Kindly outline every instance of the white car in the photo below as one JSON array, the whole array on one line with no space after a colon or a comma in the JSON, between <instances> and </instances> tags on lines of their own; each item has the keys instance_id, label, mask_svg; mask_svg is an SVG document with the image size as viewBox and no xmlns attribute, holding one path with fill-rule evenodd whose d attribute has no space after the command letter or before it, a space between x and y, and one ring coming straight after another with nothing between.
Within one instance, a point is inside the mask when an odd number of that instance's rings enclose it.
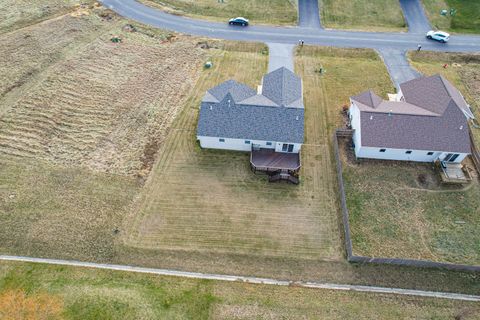
<instances>
[{"instance_id":1,"label":"white car","mask_svg":"<svg viewBox=\"0 0 480 320\"><path fill-rule=\"evenodd\" d=\"M449 41L450 34L442 31L436 31L432 30L428 32L427 32L426 36L428 39L432 39L440 42L445 43Z\"/></svg>"}]
</instances>

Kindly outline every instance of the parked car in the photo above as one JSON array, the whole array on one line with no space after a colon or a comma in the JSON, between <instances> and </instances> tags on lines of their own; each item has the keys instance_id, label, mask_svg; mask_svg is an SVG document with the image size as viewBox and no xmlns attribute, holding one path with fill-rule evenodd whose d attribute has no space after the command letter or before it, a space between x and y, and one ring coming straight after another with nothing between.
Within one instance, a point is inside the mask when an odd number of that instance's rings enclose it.
<instances>
[{"instance_id":1,"label":"parked car","mask_svg":"<svg viewBox=\"0 0 480 320\"><path fill-rule=\"evenodd\" d=\"M249 22L249 20L245 18L241 17L237 17L237 18L230 19L229 22L230 25L235 25L248 26Z\"/></svg>"},{"instance_id":2,"label":"parked car","mask_svg":"<svg viewBox=\"0 0 480 320\"><path fill-rule=\"evenodd\" d=\"M450 34L442 31L436 31L432 30L428 32L427 32L426 36L428 39L432 39L440 42L445 43L449 41Z\"/></svg>"}]
</instances>

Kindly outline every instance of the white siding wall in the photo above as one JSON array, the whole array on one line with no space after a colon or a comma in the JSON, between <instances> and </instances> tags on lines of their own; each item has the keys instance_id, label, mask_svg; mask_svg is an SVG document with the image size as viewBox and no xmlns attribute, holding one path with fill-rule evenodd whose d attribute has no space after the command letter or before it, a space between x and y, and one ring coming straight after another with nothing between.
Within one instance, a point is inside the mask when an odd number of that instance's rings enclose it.
<instances>
[{"instance_id":1,"label":"white siding wall","mask_svg":"<svg viewBox=\"0 0 480 320\"><path fill-rule=\"evenodd\" d=\"M251 151L253 143L254 144L258 145L262 148L274 149L279 152L282 152L283 143L281 142L270 141L272 145L267 145L267 141L255 140L249 140L250 144L245 143L245 139L240 139L224 138L226 142L220 142L220 138L216 137L197 136L197 140L198 139L202 148L222 149L226 150L245 151ZM294 144L293 153L298 153L300 150L302 144Z\"/></svg>"},{"instance_id":2,"label":"white siding wall","mask_svg":"<svg viewBox=\"0 0 480 320\"><path fill-rule=\"evenodd\" d=\"M354 129L353 141L355 145L355 153L357 154L361 147L361 128L360 111L356 105L351 100L351 105L349 111L349 117L350 115L352 129Z\"/></svg>"},{"instance_id":3,"label":"white siding wall","mask_svg":"<svg viewBox=\"0 0 480 320\"><path fill-rule=\"evenodd\" d=\"M359 158L371 158L376 159L395 160L399 160L421 162L432 162L438 159L442 160L448 153L438 152L434 151L433 155L428 155L429 150L410 150L412 151L411 155L406 153L407 149L400 149L384 148L387 150L384 152L380 152L381 148L365 147L361 147L355 155ZM463 161L468 154L461 154L454 162L458 163Z\"/></svg>"}]
</instances>

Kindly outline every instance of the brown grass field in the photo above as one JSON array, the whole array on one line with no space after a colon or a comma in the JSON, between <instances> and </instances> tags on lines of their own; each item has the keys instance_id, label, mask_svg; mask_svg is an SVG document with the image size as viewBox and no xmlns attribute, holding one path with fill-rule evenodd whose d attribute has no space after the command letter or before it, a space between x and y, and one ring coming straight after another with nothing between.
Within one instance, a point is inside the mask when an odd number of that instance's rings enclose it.
<instances>
[{"instance_id":1,"label":"brown grass field","mask_svg":"<svg viewBox=\"0 0 480 320\"><path fill-rule=\"evenodd\" d=\"M60 16L67 13L75 11L80 3L85 4L92 4L93 0L87 0L83 1L77 0L33 0L33 4L31 0L2 0L0 3L0 34L6 32L14 30L41 22L41 21L50 19L53 17Z\"/></svg>"},{"instance_id":2,"label":"brown grass field","mask_svg":"<svg viewBox=\"0 0 480 320\"><path fill-rule=\"evenodd\" d=\"M80 319L85 320L110 319L141 320L158 319L372 319L457 319L470 320L477 319L480 314L478 303L416 297L299 288L199 280L81 268L20 263L0 262L0 318L7 320L28 319L43 319L47 320L66 319Z\"/></svg>"},{"instance_id":3,"label":"brown grass field","mask_svg":"<svg viewBox=\"0 0 480 320\"><path fill-rule=\"evenodd\" d=\"M0 154L16 157L45 160L62 165L78 165L99 171L143 176L148 173L153 160L151 153L161 141L180 108L190 88L195 84L205 51L196 47L196 42L188 37L173 38L169 41L162 40L162 35L146 35L140 32L129 34L121 31L121 23L112 21L101 23L98 16L85 18L65 16L60 21L54 20L50 23L42 23L40 30L25 29L1 40L6 44L1 50L7 69L3 89L11 95L2 105L4 115L1 120L0 135ZM82 29L99 28L104 32L97 38L82 36L71 39L70 34L83 33ZM69 30L58 38L50 39L45 34L59 27ZM37 53L34 49L36 41L56 43ZM123 43L117 44L110 42L112 34L121 33ZM25 39L25 34L29 34L33 42L25 47L20 39ZM68 42L87 40L83 47ZM35 59L41 60L31 70ZM22 86L29 78L34 80ZM36 32L40 33L40 39L36 37ZM17 90L17 94L12 93L13 88ZM19 56L17 48L23 53ZM19 68L11 68L12 64ZM30 59L31 51L34 56Z\"/></svg>"}]
</instances>

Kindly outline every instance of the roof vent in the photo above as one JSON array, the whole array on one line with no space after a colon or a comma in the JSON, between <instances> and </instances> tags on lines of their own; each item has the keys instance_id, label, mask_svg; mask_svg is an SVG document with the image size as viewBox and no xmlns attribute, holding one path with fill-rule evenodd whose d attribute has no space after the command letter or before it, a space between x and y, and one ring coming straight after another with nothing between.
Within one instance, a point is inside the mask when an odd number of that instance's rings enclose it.
<instances>
[{"instance_id":1,"label":"roof vent","mask_svg":"<svg viewBox=\"0 0 480 320\"><path fill-rule=\"evenodd\" d=\"M213 105L210 105L209 108L211 110L213 110Z\"/></svg>"},{"instance_id":2,"label":"roof vent","mask_svg":"<svg viewBox=\"0 0 480 320\"><path fill-rule=\"evenodd\" d=\"M460 126L460 130L463 130L463 126L464 125Z\"/></svg>"},{"instance_id":3,"label":"roof vent","mask_svg":"<svg viewBox=\"0 0 480 320\"><path fill-rule=\"evenodd\" d=\"M370 120L373 120L373 115L371 115L370 118Z\"/></svg>"},{"instance_id":4,"label":"roof vent","mask_svg":"<svg viewBox=\"0 0 480 320\"><path fill-rule=\"evenodd\" d=\"M392 116L392 110L390 110L388 114L388 116Z\"/></svg>"},{"instance_id":5,"label":"roof vent","mask_svg":"<svg viewBox=\"0 0 480 320\"><path fill-rule=\"evenodd\" d=\"M231 100L228 100L228 106L231 107Z\"/></svg>"},{"instance_id":6,"label":"roof vent","mask_svg":"<svg viewBox=\"0 0 480 320\"><path fill-rule=\"evenodd\" d=\"M296 116L296 120L298 121L299 120L299 116Z\"/></svg>"}]
</instances>

